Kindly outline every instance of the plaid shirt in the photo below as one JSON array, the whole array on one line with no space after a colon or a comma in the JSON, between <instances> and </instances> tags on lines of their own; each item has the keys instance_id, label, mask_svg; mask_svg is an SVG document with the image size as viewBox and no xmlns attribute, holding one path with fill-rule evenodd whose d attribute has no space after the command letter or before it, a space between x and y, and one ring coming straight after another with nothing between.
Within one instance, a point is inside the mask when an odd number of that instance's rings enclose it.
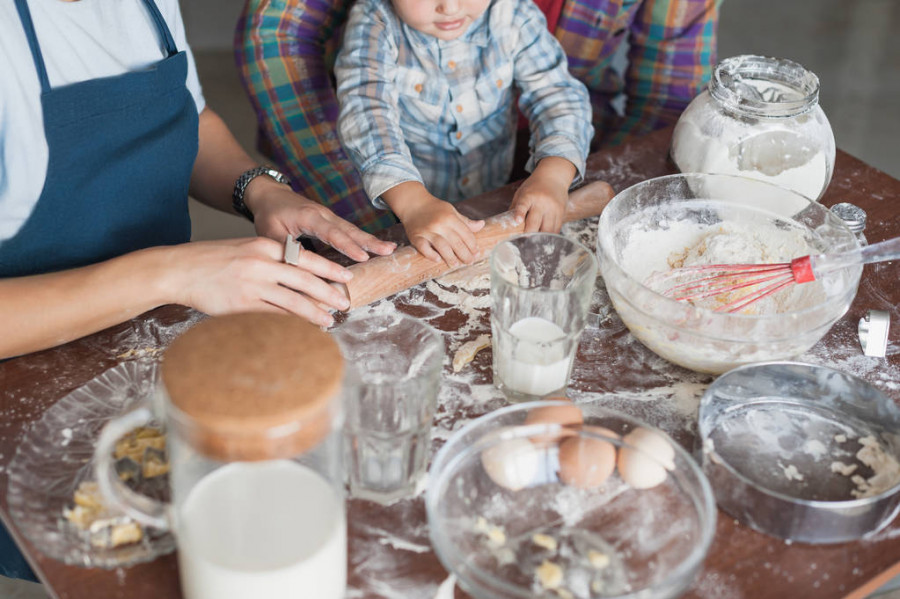
<instances>
[{"instance_id":1,"label":"plaid shirt","mask_svg":"<svg viewBox=\"0 0 900 599\"><path fill-rule=\"evenodd\" d=\"M508 181L514 159L516 114L514 89L520 90L519 105L531 124L533 155L527 168L546 156L564 157L577 167L576 183L582 179L592 133L591 110L585 86L568 73L565 54L546 27L545 17L531 0L495 0L458 40L444 41L417 31L398 19L387 0L359 0L351 12L335 69L340 104L339 133L346 150L362 175L364 186L370 198L377 201L383 192L405 181L420 181L436 197L454 202L500 187Z\"/></svg>"},{"instance_id":2,"label":"plaid shirt","mask_svg":"<svg viewBox=\"0 0 900 599\"><path fill-rule=\"evenodd\" d=\"M338 214L372 232L395 221L387 211L374 209L363 190L361 178L340 146L336 130L338 104L330 76L337 41L353 0L248 0L236 32L236 57L241 75L260 122L260 149L274 160L293 180L298 190L332 208ZM555 34L567 54L570 73L587 85L593 107L594 147L673 124L684 107L706 84L716 61L715 34L720 0L565 0ZM623 78L611 69L614 53L624 41L629 43L628 65ZM622 92L628 94L624 118L616 114L610 102Z\"/></svg>"}]
</instances>

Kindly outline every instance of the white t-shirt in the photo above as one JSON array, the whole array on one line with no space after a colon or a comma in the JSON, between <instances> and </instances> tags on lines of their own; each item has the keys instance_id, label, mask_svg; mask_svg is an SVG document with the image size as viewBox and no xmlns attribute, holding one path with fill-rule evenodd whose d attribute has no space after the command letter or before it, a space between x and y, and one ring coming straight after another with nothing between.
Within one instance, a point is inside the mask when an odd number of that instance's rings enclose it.
<instances>
[{"instance_id":1,"label":"white t-shirt","mask_svg":"<svg viewBox=\"0 0 900 599\"><path fill-rule=\"evenodd\" d=\"M55 0L28 0L36 34L43 56L51 87L119 74L144 68L166 57L165 45L143 0L80 0L74 3ZM13 0L0 0L0 242L15 235L30 215L44 186L48 159L40 97L40 84L24 30ZM206 107L192 55L188 46L177 0L154 0L167 23L178 49L187 51L188 65L187 85L200 112Z\"/></svg>"}]
</instances>

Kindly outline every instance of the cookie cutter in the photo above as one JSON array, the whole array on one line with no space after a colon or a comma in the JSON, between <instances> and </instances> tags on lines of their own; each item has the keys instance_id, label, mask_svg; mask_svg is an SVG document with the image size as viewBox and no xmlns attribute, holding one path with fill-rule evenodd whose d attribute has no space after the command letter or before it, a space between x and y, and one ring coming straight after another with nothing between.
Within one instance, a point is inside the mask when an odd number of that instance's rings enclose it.
<instances>
[{"instance_id":1,"label":"cookie cutter","mask_svg":"<svg viewBox=\"0 0 900 599\"><path fill-rule=\"evenodd\" d=\"M885 357L887 348L889 327L890 323L890 314L886 311L870 309L863 318L860 319L858 326L858 334L860 342L864 355L876 357Z\"/></svg>"}]
</instances>

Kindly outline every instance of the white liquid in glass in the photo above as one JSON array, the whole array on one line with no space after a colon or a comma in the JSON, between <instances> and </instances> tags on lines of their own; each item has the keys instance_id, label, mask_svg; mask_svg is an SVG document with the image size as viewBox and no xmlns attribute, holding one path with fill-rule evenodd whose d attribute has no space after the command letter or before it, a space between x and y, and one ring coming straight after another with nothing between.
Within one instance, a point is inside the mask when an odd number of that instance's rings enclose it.
<instances>
[{"instance_id":1,"label":"white liquid in glass","mask_svg":"<svg viewBox=\"0 0 900 599\"><path fill-rule=\"evenodd\" d=\"M499 373L505 386L516 392L534 395L544 395L563 388L567 383L572 356L568 355L566 349L567 341L565 331L551 321L538 317L526 317L515 322L509 329L512 352L506 351L500 356Z\"/></svg>"},{"instance_id":2,"label":"white liquid in glass","mask_svg":"<svg viewBox=\"0 0 900 599\"><path fill-rule=\"evenodd\" d=\"M346 586L346 527L343 503L326 480L313 470L288 460L270 462L236 463L220 468L201 481L193 488L181 508L177 525L180 574L185 599L246 599L259 597L269 599L343 599Z\"/></svg>"}]
</instances>

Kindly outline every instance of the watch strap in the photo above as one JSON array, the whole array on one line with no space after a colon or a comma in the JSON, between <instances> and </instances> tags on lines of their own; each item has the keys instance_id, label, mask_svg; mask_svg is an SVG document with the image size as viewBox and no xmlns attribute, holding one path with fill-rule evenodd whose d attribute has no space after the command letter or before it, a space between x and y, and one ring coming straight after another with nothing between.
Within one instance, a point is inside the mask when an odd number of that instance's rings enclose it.
<instances>
[{"instance_id":1,"label":"watch strap","mask_svg":"<svg viewBox=\"0 0 900 599\"><path fill-rule=\"evenodd\" d=\"M234 185L232 197L232 204L234 211L245 217L252 222L254 221L254 215L244 202L244 195L247 187L252 180L259 176L263 175L268 176L278 182L286 185L290 185L288 178L280 172L268 166L257 166L246 171L239 176Z\"/></svg>"}]
</instances>

